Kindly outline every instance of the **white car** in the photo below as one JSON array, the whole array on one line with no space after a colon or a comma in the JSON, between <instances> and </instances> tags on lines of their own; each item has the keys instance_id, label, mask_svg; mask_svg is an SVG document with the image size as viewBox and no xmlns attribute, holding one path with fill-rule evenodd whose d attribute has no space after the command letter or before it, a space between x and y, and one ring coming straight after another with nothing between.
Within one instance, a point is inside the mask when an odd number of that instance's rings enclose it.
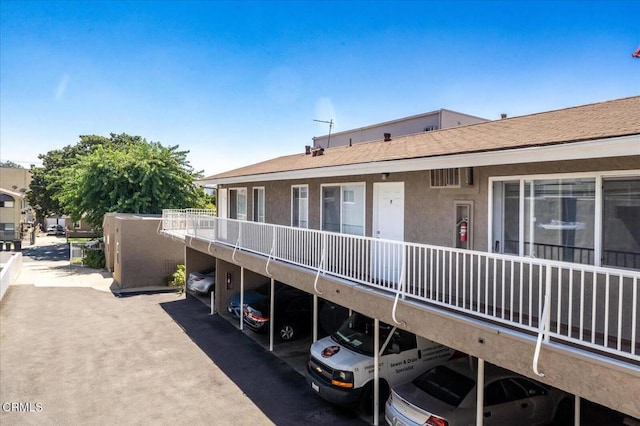
<instances>
[{"instance_id":1,"label":"white car","mask_svg":"<svg viewBox=\"0 0 640 426\"><path fill-rule=\"evenodd\" d=\"M187 290L191 291L198 294L209 294L214 291L215 283L215 270L216 269L212 268L201 272L194 272L190 273L186 283Z\"/></svg>"},{"instance_id":2,"label":"white car","mask_svg":"<svg viewBox=\"0 0 640 426\"><path fill-rule=\"evenodd\" d=\"M57 225L53 224L55 225L49 225L46 230L46 235L63 235L64 233L64 228L63 226L58 224Z\"/></svg>"},{"instance_id":3,"label":"white car","mask_svg":"<svg viewBox=\"0 0 640 426\"><path fill-rule=\"evenodd\" d=\"M385 408L385 420L390 425L415 426L419 425L450 426L476 424L476 395L477 363L475 359L465 357L434 367L411 382L393 387ZM485 363L485 379L483 417L484 425L544 425L554 421L558 424L572 424L572 401L568 394L507 370Z\"/></svg>"}]
</instances>

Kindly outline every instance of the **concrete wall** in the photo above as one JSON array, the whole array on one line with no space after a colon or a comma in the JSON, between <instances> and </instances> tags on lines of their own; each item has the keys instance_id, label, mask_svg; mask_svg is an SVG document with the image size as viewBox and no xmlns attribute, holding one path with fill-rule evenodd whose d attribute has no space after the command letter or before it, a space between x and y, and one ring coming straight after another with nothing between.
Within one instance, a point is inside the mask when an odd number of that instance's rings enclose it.
<instances>
[{"instance_id":1,"label":"concrete wall","mask_svg":"<svg viewBox=\"0 0 640 426\"><path fill-rule=\"evenodd\" d=\"M14 283L21 272L23 261L21 253L10 253L0 253L0 301L3 298L10 285Z\"/></svg>"},{"instance_id":2,"label":"concrete wall","mask_svg":"<svg viewBox=\"0 0 640 426\"><path fill-rule=\"evenodd\" d=\"M174 272L176 265L184 262L184 244L180 241L166 238L158 234L157 230L161 220L161 216L151 216L119 214L105 216L104 224L105 228L105 252L106 266L113 274L114 281L120 289L146 287L162 286L166 285L166 278Z\"/></svg>"},{"instance_id":3,"label":"concrete wall","mask_svg":"<svg viewBox=\"0 0 640 426\"><path fill-rule=\"evenodd\" d=\"M115 240L116 218L116 213L109 213L104 215L103 222L104 251L105 259L105 268L109 270L110 272L114 273L115 255Z\"/></svg>"}]
</instances>

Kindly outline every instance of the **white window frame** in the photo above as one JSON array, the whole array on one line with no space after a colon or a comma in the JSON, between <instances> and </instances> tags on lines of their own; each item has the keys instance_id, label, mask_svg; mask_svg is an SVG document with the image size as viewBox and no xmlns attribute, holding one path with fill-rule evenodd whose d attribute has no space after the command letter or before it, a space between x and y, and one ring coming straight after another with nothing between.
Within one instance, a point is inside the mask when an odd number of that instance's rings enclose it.
<instances>
[{"instance_id":1,"label":"white window frame","mask_svg":"<svg viewBox=\"0 0 640 426\"><path fill-rule=\"evenodd\" d=\"M362 186L363 194L362 231L363 229L362 236L366 235L366 182L360 181L362 182L349 182L333 183L321 184L320 189L320 229L322 229L324 216L323 201L323 189L326 187L340 187L340 193L339 197L340 203L340 230L342 230L343 224L343 204L355 204L355 200L352 202L344 201L344 187L349 186Z\"/></svg>"},{"instance_id":2,"label":"white window frame","mask_svg":"<svg viewBox=\"0 0 640 426\"><path fill-rule=\"evenodd\" d=\"M488 188L487 251L491 253L493 249L494 219L494 194L493 187L495 182L516 181L520 181L520 194L524 194L524 189L525 181L563 179L574 179L587 178L595 180L594 230L594 266L602 266L603 236L602 221L603 223L603 180L610 178L622 178L627 177L640 176L640 169L634 170L617 170L570 173L535 174L527 175L523 175L501 176L489 177ZM524 245L525 235L524 216L524 197L520 196L519 219L519 255L523 256L527 253Z\"/></svg>"},{"instance_id":3,"label":"white window frame","mask_svg":"<svg viewBox=\"0 0 640 426\"><path fill-rule=\"evenodd\" d=\"M266 202L265 197L266 195L264 186L258 186L252 188L252 198L253 196L252 205L252 218L254 222L258 222L263 223L266 221ZM260 204L262 209L262 218L256 216L256 207L260 208ZM256 191L258 191L258 197L256 197Z\"/></svg>"},{"instance_id":4,"label":"white window frame","mask_svg":"<svg viewBox=\"0 0 640 426\"><path fill-rule=\"evenodd\" d=\"M291 222L290 222L292 227L298 227L308 229L309 201L309 184L301 184L299 185L292 185L290 194L291 204L290 212ZM298 224L303 222L307 225L303 227L294 225L294 189L302 188L306 189L306 201L307 205L306 212L306 216L304 221L300 220L300 217L298 217ZM300 209L298 205L298 210L300 213ZM301 200L301 198L298 199Z\"/></svg>"},{"instance_id":5,"label":"white window frame","mask_svg":"<svg viewBox=\"0 0 640 426\"><path fill-rule=\"evenodd\" d=\"M231 198L230 191L236 191L235 199L236 203L235 210L236 208L236 215L235 219L242 220L246 221L248 216L247 217L248 211L247 213L248 206L247 202L248 196L246 187L234 187L229 189L229 197ZM244 205L244 213L240 213L240 196L243 195L245 200ZM230 209L230 203L228 203Z\"/></svg>"}]
</instances>

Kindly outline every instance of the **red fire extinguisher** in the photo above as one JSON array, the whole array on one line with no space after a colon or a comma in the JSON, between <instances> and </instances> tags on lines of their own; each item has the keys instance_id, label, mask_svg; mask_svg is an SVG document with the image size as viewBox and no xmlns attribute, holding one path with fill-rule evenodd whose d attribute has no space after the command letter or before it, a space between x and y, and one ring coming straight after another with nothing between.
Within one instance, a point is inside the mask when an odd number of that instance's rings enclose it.
<instances>
[{"instance_id":1,"label":"red fire extinguisher","mask_svg":"<svg viewBox=\"0 0 640 426\"><path fill-rule=\"evenodd\" d=\"M459 226L459 238L460 242L465 242L467 241L468 229L468 222L466 218L464 218L460 221Z\"/></svg>"}]
</instances>

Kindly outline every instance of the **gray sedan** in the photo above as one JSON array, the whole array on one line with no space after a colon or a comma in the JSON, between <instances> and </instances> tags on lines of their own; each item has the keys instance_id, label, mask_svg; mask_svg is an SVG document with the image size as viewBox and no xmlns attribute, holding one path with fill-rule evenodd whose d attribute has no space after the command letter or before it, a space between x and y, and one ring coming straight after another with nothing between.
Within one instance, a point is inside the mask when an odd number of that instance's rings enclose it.
<instances>
[{"instance_id":1,"label":"gray sedan","mask_svg":"<svg viewBox=\"0 0 640 426\"><path fill-rule=\"evenodd\" d=\"M431 369L411 382L394 387L385 407L385 419L389 425L396 426L430 425L437 426L476 425L476 384L477 372L476 361L469 358L461 358ZM543 425L556 421L560 424L571 424L572 410L572 401L566 393L549 387L517 374L489 364L485 364L485 381L483 419L485 425Z\"/></svg>"},{"instance_id":2,"label":"gray sedan","mask_svg":"<svg viewBox=\"0 0 640 426\"><path fill-rule=\"evenodd\" d=\"M187 290L194 292L198 294L210 294L214 290L215 282L215 269L210 269L200 272L194 272L190 273L186 284Z\"/></svg>"}]
</instances>

